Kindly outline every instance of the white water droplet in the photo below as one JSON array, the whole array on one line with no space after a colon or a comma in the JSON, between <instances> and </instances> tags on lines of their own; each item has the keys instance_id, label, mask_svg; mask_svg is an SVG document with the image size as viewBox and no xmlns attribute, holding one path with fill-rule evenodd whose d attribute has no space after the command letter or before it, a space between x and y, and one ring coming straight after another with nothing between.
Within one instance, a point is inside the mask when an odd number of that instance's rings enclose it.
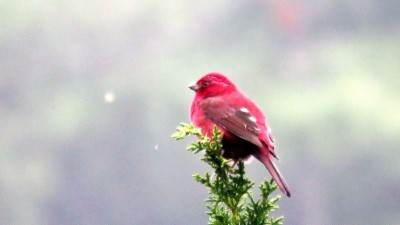
<instances>
[{"instance_id":1,"label":"white water droplet","mask_svg":"<svg viewBox=\"0 0 400 225\"><path fill-rule=\"evenodd\" d=\"M108 102L109 104L114 102L115 100L115 96L114 92L110 91L106 91L104 95L104 100L107 104Z\"/></svg>"}]
</instances>

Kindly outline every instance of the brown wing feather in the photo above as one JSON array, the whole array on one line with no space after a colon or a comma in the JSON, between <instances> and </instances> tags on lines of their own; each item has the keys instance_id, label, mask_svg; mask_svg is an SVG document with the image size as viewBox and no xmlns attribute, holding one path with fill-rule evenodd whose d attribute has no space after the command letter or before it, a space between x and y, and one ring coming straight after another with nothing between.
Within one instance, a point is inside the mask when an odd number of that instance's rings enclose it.
<instances>
[{"instance_id":1,"label":"brown wing feather","mask_svg":"<svg viewBox=\"0 0 400 225\"><path fill-rule=\"evenodd\" d=\"M258 137L260 130L259 126L257 125L255 117L251 114L247 108L243 107L239 107L231 105L220 98L209 98L203 102L202 107L204 111L206 117L222 128L243 139L252 143L257 146L262 147L262 143L260 141Z\"/></svg>"}]
</instances>

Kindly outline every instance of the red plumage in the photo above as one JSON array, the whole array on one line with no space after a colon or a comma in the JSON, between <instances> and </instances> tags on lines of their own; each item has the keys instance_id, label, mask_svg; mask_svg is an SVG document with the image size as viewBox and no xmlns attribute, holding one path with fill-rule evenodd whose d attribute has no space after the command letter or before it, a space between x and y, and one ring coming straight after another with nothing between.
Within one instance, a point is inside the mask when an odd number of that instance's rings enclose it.
<instances>
[{"instance_id":1,"label":"red plumage","mask_svg":"<svg viewBox=\"0 0 400 225\"><path fill-rule=\"evenodd\" d=\"M265 116L259 107L249 98L242 94L232 82L228 78L221 74L215 73L211 73L204 76L193 85L188 87L196 92L193 102L192 102L190 115L192 123L197 127L201 128L203 134L211 137L214 125L215 123L223 133L222 143L223 145L223 157L236 161L247 159L248 157L253 156L263 163L283 193L290 197L291 195L285 180L273 162L273 157L277 158L274 149L274 140L272 139L271 132L266 123Z\"/></svg>"}]
</instances>

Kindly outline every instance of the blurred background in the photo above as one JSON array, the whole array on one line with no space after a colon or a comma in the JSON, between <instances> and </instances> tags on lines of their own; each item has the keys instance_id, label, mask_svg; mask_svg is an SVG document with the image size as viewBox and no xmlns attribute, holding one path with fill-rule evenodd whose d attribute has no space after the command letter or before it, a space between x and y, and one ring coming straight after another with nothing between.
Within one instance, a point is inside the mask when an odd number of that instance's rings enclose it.
<instances>
[{"instance_id":1,"label":"blurred background","mask_svg":"<svg viewBox=\"0 0 400 225\"><path fill-rule=\"evenodd\" d=\"M292 189L293 198L282 197L276 216L285 215L284 225L319 225L400 224L400 27L400 2L395 0L258 1L254 0L188 1L177 0L169 1L94 1L2 0L0 11L0 224L24 225L31 224L206 224L208 220L204 203L208 191L190 177L195 173L203 173L210 169L184 149L194 138L177 141L169 139L179 122L188 122L189 107L194 94L186 86L206 73L216 71L224 73L259 104L267 115L277 146L277 152L281 159L278 165ZM270 177L261 163L255 162L247 166L249 176L257 181Z\"/></svg>"}]
</instances>

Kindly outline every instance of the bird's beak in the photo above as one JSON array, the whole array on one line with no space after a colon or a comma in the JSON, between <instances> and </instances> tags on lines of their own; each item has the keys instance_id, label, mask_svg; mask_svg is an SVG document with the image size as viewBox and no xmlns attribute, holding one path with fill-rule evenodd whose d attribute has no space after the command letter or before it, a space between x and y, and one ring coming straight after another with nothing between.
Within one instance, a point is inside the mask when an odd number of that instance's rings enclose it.
<instances>
[{"instance_id":1,"label":"bird's beak","mask_svg":"<svg viewBox=\"0 0 400 225\"><path fill-rule=\"evenodd\" d=\"M200 87L198 86L200 85L198 85L194 83L195 84L192 84L188 86L189 88L190 89L196 92L197 91L198 91Z\"/></svg>"}]
</instances>

